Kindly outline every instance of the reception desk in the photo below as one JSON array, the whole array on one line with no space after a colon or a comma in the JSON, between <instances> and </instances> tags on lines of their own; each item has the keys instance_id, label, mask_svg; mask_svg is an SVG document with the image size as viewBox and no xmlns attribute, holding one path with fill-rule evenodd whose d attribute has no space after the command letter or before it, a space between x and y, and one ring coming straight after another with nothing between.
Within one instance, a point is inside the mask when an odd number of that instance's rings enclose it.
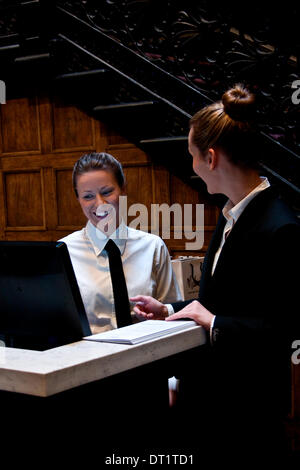
<instances>
[{"instance_id":1,"label":"reception desk","mask_svg":"<svg viewBox=\"0 0 300 470\"><path fill-rule=\"evenodd\" d=\"M4 348L0 348L0 413L1 425L0 430L2 451L19 459L19 463L32 465L32 458L37 448L47 456L47 464L53 458L53 465L63 462L77 464L80 458L89 459L93 458L99 468L114 455L123 456L140 455L146 463L150 455L160 454L166 449L178 449L173 441L172 432L177 432L177 420L169 406L168 377L175 375L178 365L182 369L189 360L189 354L194 354L195 350L205 347L206 333L201 326L193 326L188 329L135 345L110 344L84 340L42 352L38 351ZM41 462L37 456L36 466Z\"/></svg>"},{"instance_id":2,"label":"reception desk","mask_svg":"<svg viewBox=\"0 0 300 470\"><path fill-rule=\"evenodd\" d=\"M202 327L194 326L189 329L135 345L126 345L106 343L85 340L45 351L37 351L8 348L0 348L0 390L42 397L47 397L90 383L95 382L137 368L156 362L202 345L206 342L206 334Z\"/></svg>"}]
</instances>

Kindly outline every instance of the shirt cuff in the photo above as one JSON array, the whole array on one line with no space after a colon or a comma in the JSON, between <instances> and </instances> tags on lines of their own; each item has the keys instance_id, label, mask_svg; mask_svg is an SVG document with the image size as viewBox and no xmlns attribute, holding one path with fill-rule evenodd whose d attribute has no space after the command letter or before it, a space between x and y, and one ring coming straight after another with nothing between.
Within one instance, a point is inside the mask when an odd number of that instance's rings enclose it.
<instances>
[{"instance_id":1,"label":"shirt cuff","mask_svg":"<svg viewBox=\"0 0 300 470\"><path fill-rule=\"evenodd\" d=\"M168 316L169 316L175 313L172 305L170 304L165 304L166 307L168 311Z\"/></svg>"},{"instance_id":2,"label":"shirt cuff","mask_svg":"<svg viewBox=\"0 0 300 470\"><path fill-rule=\"evenodd\" d=\"M216 316L215 315L211 322L209 331L210 333L210 343L213 344L213 340L212 335L214 324Z\"/></svg>"}]
</instances>

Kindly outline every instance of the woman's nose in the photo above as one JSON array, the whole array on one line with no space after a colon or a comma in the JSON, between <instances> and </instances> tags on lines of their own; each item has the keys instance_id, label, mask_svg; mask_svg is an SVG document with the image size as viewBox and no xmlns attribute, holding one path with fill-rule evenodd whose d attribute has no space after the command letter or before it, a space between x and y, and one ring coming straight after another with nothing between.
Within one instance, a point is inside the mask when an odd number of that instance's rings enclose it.
<instances>
[{"instance_id":1,"label":"woman's nose","mask_svg":"<svg viewBox=\"0 0 300 470\"><path fill-rule=\"evenodd\" d=\"M100 194L97 194L95 200L97 206L103 204L107 203L106 202L105 198Z\"/></svg>"}]
</instances>

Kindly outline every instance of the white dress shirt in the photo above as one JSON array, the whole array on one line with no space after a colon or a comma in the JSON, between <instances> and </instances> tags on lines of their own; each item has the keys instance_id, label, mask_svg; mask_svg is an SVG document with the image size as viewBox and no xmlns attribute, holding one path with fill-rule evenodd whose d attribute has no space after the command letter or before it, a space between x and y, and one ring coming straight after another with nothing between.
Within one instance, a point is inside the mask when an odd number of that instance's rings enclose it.
<instances>
[{"instance_id":1,"label":"white dress shirt","mask_svg":"<svg viewBox=\"0 0 300 470\"><path fill-rule=\"evenodd\" d=\"M112 329L117 327L114 305L114 300L107 253L104 248L108 238L89 222L84 228L59 240L66 243L69 251L73 267L77 280L90 325L93 334ZM129 297L140 295L150 295L164 303L174 302L181 299L179 288L173 271L167 248L161 237L122 225L111 237L120 249Z\"/></svg>"}]
</instances>

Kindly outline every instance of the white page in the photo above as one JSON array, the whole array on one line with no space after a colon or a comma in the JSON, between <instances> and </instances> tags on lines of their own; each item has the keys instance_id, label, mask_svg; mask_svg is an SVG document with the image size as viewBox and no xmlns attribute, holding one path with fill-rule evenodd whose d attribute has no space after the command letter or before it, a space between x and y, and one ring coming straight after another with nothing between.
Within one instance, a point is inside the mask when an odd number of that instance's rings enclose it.
<instances>
[{"instance_id":1,"label":"white page","mask_svg":"<svg viewBox=\"0 0 300 470\"><path fill-rule=\"evenodd\" d=\"M135 344L138 342L171 333L177 330L183 330L197 325L195 321L190 320L182 321L181 320L177 321L151 320L147 320L141 322L117 329L110 330L105 332L96 334L91 336L84 337L84 339L93 341L123 342L131 344Z\"/></svg>"}]
</instances>

